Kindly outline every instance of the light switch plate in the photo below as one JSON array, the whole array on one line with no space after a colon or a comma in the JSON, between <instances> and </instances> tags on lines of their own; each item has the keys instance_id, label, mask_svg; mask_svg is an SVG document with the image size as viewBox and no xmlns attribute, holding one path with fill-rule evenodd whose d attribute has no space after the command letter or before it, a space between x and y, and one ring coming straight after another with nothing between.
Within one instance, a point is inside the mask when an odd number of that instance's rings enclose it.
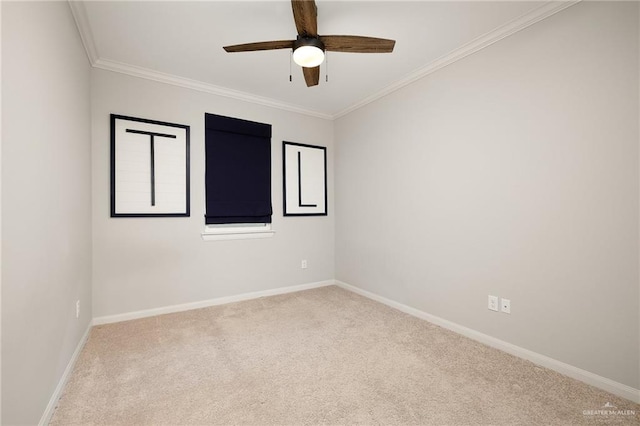
<instances>
[{"instance_id":1,"label":"light switch plate","mask_svg":"<svg viewBox=\"0 0 640 426\"><path fill-rule=\"evenodd\" d=\"M489 295L488 298L488 309L494 311L499 311L499 306L498 297L496 296Z\"/></svg>"}]
</instances>

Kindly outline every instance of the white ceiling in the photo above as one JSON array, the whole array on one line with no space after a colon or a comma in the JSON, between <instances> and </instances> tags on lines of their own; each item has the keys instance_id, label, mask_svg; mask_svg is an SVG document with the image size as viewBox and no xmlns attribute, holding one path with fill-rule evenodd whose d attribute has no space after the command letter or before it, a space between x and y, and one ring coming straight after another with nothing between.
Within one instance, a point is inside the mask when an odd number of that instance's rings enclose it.
<instances>
[{"instance_id":1,"label":"white ceiling","mask_svg":"<svg viewBox=\"0 0 640 426\"><path fill-rule=\"evenodd\" d=\"M318 30L321 35L339 34L362 35L396 39L395 51L389 54L328 53L329 83L325 82L326 63L322 65L320 85L306 88L301 70L294 62L291 67L294 82L289 82L290 50L241 53L225 53L221 46L257 41L295 39L296 31L289 1L269 1L220 1L198 2L132 1L92 1L71 5L86 47L95 66L169 82L327 117L336 117L375 95L382 93L428 70L481 48L560 9L557 2L505 1L492 2L482 1L340 1L318 0Z\"/></svg>"}]
</instances>

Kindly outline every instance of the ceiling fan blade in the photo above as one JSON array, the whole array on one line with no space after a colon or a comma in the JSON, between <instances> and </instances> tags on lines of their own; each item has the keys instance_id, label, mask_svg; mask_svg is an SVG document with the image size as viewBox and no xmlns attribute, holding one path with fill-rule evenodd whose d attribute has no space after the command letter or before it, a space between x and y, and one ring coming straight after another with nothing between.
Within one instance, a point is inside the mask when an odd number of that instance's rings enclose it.
<instances>
[{"instance_id":1,"label":"ceiling fan blade","mask_svg":"<svg viewBox=\"0 0 640 426\"><path fill-rule=\"evenodd\" d=\"M303 72L306 83L308 87L311 87L319 84L320 67L318 66L316 67L310 68L306 67L302 67Z\"/></svg>"},{"instance_id":2,"label":"ceiling fan blade","mask_svg":"<svg viewBox=\"0 0 640 426\"><path fill-rule=\"evenodd\" d=\"M292 0L292 7L295 24L297 29L298 35L302 36L317 37L317 8L314 0Z\"/></svg>"},{"instance_id":3,"label":"ceiling fan blade","mask_svg":"<svg viewBox=\"0 0 640 426\"><path fill-rule=\"evenodd\" d=\"M266 50L287 49L292 48L294 41L292 40L282 40L278 41L274 41L258 42L235 45L227 46L223 47L226 52L238 52L259 51Z\"/></svg>"},{"instance_id":4,"label":"ceiling fan blade","mask_svg":"<svg viewBox=\"0 0 640 426\"><path fill-rule=\"evenodd\" d=\"M362 36L338 35L331 35L327 36L319 36L327 51L359 53L390 53L393 51L395 44L395 40L386 39Z\"/></svg>"}]
</instances>

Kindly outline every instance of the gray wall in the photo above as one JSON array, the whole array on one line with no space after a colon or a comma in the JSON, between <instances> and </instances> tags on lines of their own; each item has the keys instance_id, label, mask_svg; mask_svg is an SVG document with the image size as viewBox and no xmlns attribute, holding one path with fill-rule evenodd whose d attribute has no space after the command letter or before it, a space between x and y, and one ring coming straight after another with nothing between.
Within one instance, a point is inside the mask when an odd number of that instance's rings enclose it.
<instances>
[{"instance_id":1,"label":"gray wall","mask_svg":"<svg viewBox=\"0 0 640 426\"><path fill-rule=\"evenodd\" d=\"M336 279L633 387L639 388L639 311L638 242L639 208L638 3L617 3L582 2L336 121ZM511 315L487 310L488 294L512 299Z\"/></svg>"},{"instance_id":2,"label":"gray wall","mask_svg":"<svg viewBox=\"0 0 640 426\"><path fill-rule=\"evenodd\" d=\"M34 424L38 422L91 318L91 246L90 67L67 3L3 3L2 8L2 328L2 424ZM78 299L82 302L80 319L75 318L75 304Z\"/></svg>"},{"instance_id":3,"label":"gray wall","mask_svg":"<svg viewBox=\"0 0 640 426\"><path fill-rule=\"evenodd\" d=\"M637 388L640 384L638 259L639 209L638 3L582 3L423 79L333 123L319 119L95 69L91 72L67 3L2 3L2 334L2 424L36 424L92 316L91 300L97 317L336 278L504 340ZM204 111L274 124L273 198L275 236L271 239L203 242L203 117ZM143 219L109 219L109 113L116 113L191 125L191 218ZM329 217L282 218L281 140L329 146ZM512 315L491 312L485 308L488 293L512 299ZM333 186L334 135L336 142L336 194L334 211ZM75 319L75 300L82 303L80 320ZM309 270L300 270L300 259L309 259Z\"/></svg>"},{"instance_id":4,"label":"gray wall","mask_svg":"<svg viewBox=\"0 0 640 426\"><path fill-rule=\"evenodd\" d=\"M99 317L282 287L315 282L334 278L333 149L333 123L329 121L101 70L95 68L92 73L93 189L93 272L94 316ZM272 238L228 241L203 241L200 234L204 229L204 112L241 118L273 125L272 152L273 229L277 232ZM109 117L111 113L191 125L191 218L109 218ZM325 217L282 217L282 140L328 146L329 215ZM301 270L301 259L308 259L308 269Z\"/></svg>"}]
</instances>

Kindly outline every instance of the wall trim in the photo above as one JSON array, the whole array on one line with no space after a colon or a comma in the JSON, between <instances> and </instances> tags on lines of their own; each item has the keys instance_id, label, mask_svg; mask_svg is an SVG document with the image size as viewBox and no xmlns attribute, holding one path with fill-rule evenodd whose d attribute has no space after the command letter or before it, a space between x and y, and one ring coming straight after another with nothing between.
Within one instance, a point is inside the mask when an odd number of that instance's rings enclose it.
<instances>
[{"instance_id":1,"label":"wall trim","mask_svg":"<svg viewBox=\"0 0 640 426\"><path fill-rule=\"evenodd\" d=\"M427 321L492 347L532 362L538 365L555 371L559 373L640 404L640 390L554 359L485 334L431 314L403 304L335 279L335 284L344 289L363 296L391 307L413 316Z\"/></svg>"},{"instance_id":2,"label":"wall trim","mask_svg":"<svg viewBox=\"0 0 640 426\"><path fill-rule=\"evenodd\" d=\"M43 426L49 423L57 405L58 401L76 363L78 358L88 339L92 326L112 323L196 309L271 296L279 295L328 286L335 285L348 291L355 293L413 316L427 321L497 349L527 360L539 365L637 403L640 403L640 390L518 346L406 305L357 287L339 280L325 280L310 283L211 299L197 302L188 303L95 318L89 323L52 395L46 408L38 424Z\"/></svg>"},{"instance_id":3,"label":"wall trim","mask_svg":"<svg viewBox=\"0 0 640 426\"><path fill-rule=\"evenodd\" d=\"M569 1L549 1L542 6L491 31L452 51L379 91L333 115L334 120L348 114L369 104L445 67L485 48L530 26L582 1L583 0L571 0Z\"/></svg>"},{"instance_id":4,"label":"wall trim","mask_svg":"<svg viewBox=\"0 0 640 426\"><path fill-rule=\"evenodd\" d=\"M255 95L246 92L230 89L199 81L164 73L157 71L115 61L99 58L93 64L94 67L167 84L238 100L278 109L310 116L323 119L332 120L333 116L329 114L311 110L298 106L268 98Z\"/></svg>"},{"instance_id":5,"label":"wall trim","mask_svg":"<svg viewBox=\"0 0 640 426\"><path fill-rule=\"evenodd\" d=\"M200 301L149 309L107 316L97 317L93 319L93 325L98 325L114 323L136 319L150 317L164 314L181 312L213 306L277 295L285 294L295 292L327 286L335 284L334 280L327 280L322 281L267 290L252 292Z\"/></svg>"},{"instance_id":6,"label":"wall trim","mask_svg":"<svg viewBox=\"0 0 640 426\"><path fill-rule=\"evenodd\" d=\"M38 424L40 426L48 425L53 415L59 399L75 365L79 356L87 341L92 327L92 322L90 321L72 356L53 393L41 418Z\"/></svg>"},{"instance_id":7,"label":"wall trim","mask_svg":"<svg viewBox=\"0 0 640 426\"><path fill-rule=\"evenodd\" d=\"M85 6L83 1L67 0L79 31L80 36L89 60L93 67L99 57L87 15Z\"/></svg>"},{"instance_id":8,"label":"wall trim","mask_svg":"<svg viewBox=\"0 0 640 426\"><path fill-rule=\"evenodd\" d=\"M68 0L69 5L87 55L92 67L120 73L180 87L239 100L265 106L324 119L333 120L332 115L304 108L296 105L227 88L145 68L107 59L100 58L91 29L84 2L73 0Z\"/></svg>"},{"instance_id":9,"label":"wall trim","mask_svg":"<svg viewBox=\"0 0 640 426\"><path fill-rule=\"evenodd\" d=\"M446 66L451 64L488 46L580 2L582 0L550 1L528 13L505 24L477 38L404 77L400 80L386 87L374 94L334 114L312 110L296 105L256 95L174 75L111 60L100 57L92 33L85 7L82 1L68 0L73 15L89 60L93 67L176 86L287 111L329 120L334 120L356 110Z\"/></svg>"}]
</instances>

